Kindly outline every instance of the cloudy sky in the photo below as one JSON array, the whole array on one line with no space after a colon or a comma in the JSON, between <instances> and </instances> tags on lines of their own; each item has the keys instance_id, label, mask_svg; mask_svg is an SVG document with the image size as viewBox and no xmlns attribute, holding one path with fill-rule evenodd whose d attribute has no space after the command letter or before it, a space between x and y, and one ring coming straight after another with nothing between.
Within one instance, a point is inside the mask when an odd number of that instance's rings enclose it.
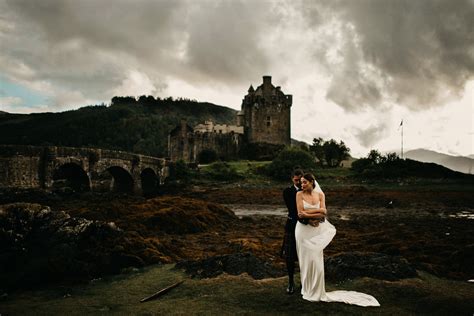
<instances>
[{"instance_id":1,"label":"cloudy sky","mask_svg":"<svg viewBox=\"0 0 474 316\"><path fill-rule=\"evenodd\" d=\"M208 0L0 0L0 110L15 113L62 111L92 104L108 103L114 95L144 95L185 97L240 109L242 99L250 84L261 85L263 75L271 75L274 85L281 86L284 93L293 95L292 120L292 137L310 143L314 137L342 140L350 147L353 157L365 156L370 149L400 150L400 122L403 118L405 149L425 148L455 155L469 155L474 153L474 0L322 0L318 1L294 0L268 1Z\"/></svg>"}]
</instances>

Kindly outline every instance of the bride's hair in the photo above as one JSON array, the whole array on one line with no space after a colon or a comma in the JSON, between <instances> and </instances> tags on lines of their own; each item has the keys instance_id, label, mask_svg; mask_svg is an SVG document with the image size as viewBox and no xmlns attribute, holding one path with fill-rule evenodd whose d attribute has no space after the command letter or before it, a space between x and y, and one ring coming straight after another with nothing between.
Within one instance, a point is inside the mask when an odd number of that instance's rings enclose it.
<instances>
[{"instance_id":1,"label":"bride's hair","mask_svg":"<svg viewBox=\"0 0 474 316\"><path fill-rule=\"evenodd\" d=\"M316 181L314 175L310 173L307 173L303 175L303 178L307 179L306 180L311 182L313 186L313 188L316 188Z\"/></svg>"}]
</instances>

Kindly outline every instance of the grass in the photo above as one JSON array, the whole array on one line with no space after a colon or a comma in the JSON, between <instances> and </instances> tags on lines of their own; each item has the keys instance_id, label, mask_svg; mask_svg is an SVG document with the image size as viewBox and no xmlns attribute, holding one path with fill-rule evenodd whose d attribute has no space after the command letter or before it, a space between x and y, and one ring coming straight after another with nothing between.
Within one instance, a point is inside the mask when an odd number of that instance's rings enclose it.
<instances>
[{"instance_id":1,"label":"grass","mask_svg":"<svg viewBox=\"0 0 474 316\"><path fill-rule=\"evenodd\" d=\"M316 177L323 188L331 190L336 189L345 188L353 186L364 187L369 190L375 190L379 191L388 190L407 191L411 190L424 191L428 190L437 191L474 191L474 182L469 180L447 179L409 178L401 179L368 179L357 177L355 172L348 168L339 167L341 168L319 168L314 171ZM251 161L244 160L228 162L226 163L234 168L241 177L241 179L231 181L233 184L242 186L279 187L286 186L289 182L283 182L275 180L263 174L256 172L258 168L270 163L272 161ZM205 183L215 183L216 180L199 178L196 182ZM200 171L205 175L209 170L211 165L203 165Z\"/></svg>"},{"instance_id":2,"label":"grass","mask_svg":"<svg viewBox=\"0 0 474 316\"><path fill-rule=\"evenodd\" d=\"M474 309L474 294L470 283L440 279L425 273L420 273L420 278L391 282L365 278L358 279L340 284L326 284L327 291L341 289L362 291L374 295L382 305L378 308L365 308L338 303L313 303L305 301L297 294L289 296L284 293L286 278L255 280L245 275L237 276L223 275L213 279L189 279L183 272L173 269L173 265L148 267L132 274L115 276L88 284L68 287L61 286L29 291L10 295L0 301L0 314L71 315L91 315L107 313L121 315L281 315L298 314L302 315L317 314L345 315L398 314L406 315L417 314L471 314ZM183 279L187 281L160 298L144 303L138 301L167 286Z\"/></svg>"}]
</instances>

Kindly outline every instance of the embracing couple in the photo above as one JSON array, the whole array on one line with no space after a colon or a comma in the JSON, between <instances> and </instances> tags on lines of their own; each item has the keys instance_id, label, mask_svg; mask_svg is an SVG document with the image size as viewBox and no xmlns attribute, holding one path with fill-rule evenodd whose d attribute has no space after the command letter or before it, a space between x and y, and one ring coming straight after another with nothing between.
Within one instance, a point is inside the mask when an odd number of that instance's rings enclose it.
<instances>
[{"instance_id":1,"label":"embracing couple","mask_svg":"<svg viewBox=\"0 0 474 316\"><path fill-rule=\"evenodd\" d=\"M283 197L288 210L288 217L285 227L285 234L282 249L282 255L286 260L289 282L287 293L292 295L295 290L294 275L295 261L299 262L301 285L301 293L304 299L310 301L340 302L362 306L381 306L373 296L355 291L340 291L326 292L325 289L323 249L331 242L336 233L336 229L327 219L325 196L314 176L297 169L292 174L292 185L283 191Z\"/></svg>"}]
</instances>

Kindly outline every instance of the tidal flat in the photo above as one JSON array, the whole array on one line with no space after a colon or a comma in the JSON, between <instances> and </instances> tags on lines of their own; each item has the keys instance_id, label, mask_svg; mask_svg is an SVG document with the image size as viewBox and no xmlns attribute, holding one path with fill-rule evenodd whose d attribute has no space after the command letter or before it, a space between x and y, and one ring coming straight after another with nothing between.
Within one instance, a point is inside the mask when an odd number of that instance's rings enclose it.
<instances>
[{"instance_id":1,"label":"tidal flat","mask_svg":"<svg viewBox=\"0 0 474 316\"><path fill-rule=\"evenodd\" d=\"M374 295L381 304L381 308L364 308L336 303L310 303L302 300L300 295L285 295L286 280L283 261L279 256L285 220L280 188L202 188L148 199L129 196L101 196L89 194L64 198L30 194L16 201L50 206L52 212L64 212L75 218L112 224L122 232L113 245L114 251L108 254L110 243L99 244L100 237L85 245L77 243L88 252L70 253L62 259L52 258L48 250L32 253L31 263L49 261L64 265L61 277L57 277L59 270L51 266L35 264L31 270L38 273L26 275L14 270L8 271L12 287L1 286L0 311L1 315L46 314L163 314L290 314L294 313L307 314L317 312L325 314L471 314L474 309L474 284L468 282L473 276L473 221L468 215L474 213L474 198L469 190L368 190L358 187L332 189L326 192L330 220L337 228L336 238L325 250L326 259L339 257L349 260L354 253L364 256L383 255L389 258L403 258L417 273L416 277L396 277L385 267L381 267L382 273L373 274L373 266L341 267L327 267L327 290L358 290ZM271 268L267 274L256 280L249 275L256 266L249 265L244 272L224 268L211 278L203 278L173 267L177 262L201 260L235 254L248 254ZM129 259L111 270L103 269L94 270L91 262L85 263L84 254L90 254L92 244L101 254L105 263L119 253ZM162 297L146 303L138 303L141 299L181 279L186 281ZM84 273L72 276L74 267ZM25 239L25 249L35 246ZM14 201L3 202L2 209Z\"/></svg>"}]
</instances>

